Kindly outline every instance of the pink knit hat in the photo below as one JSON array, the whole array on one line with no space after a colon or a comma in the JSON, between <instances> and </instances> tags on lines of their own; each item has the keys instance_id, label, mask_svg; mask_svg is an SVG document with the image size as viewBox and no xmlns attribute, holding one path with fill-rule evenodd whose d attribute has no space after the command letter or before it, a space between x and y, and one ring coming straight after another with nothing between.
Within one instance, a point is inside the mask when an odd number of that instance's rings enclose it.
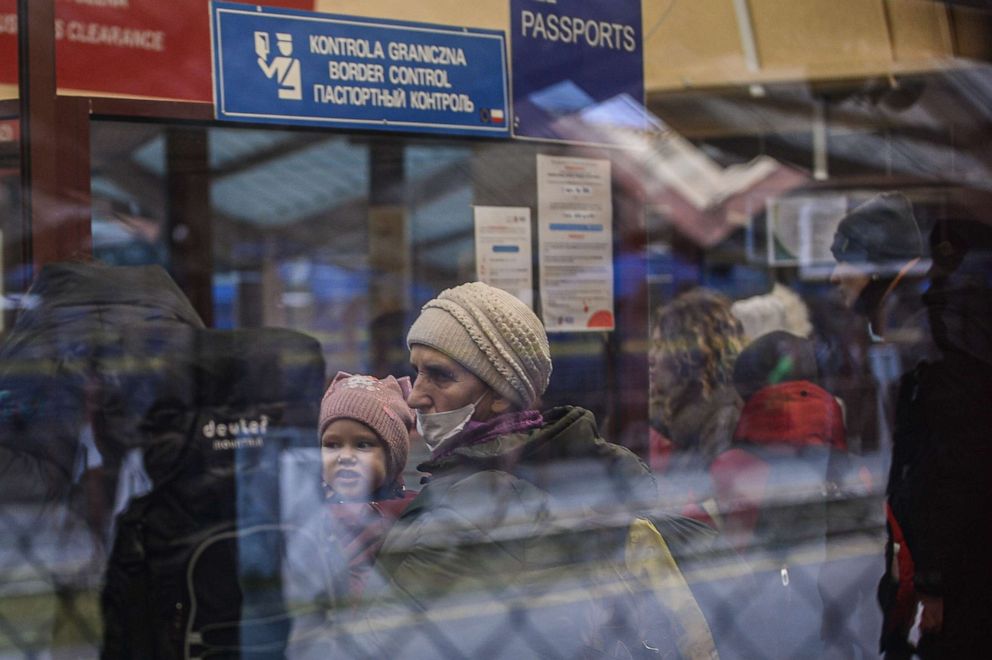
<instances>
[{"instance_id":1,"label":"pink knit hat","mask_svg":"<svg viewBox=\"0 0 992 660\"><path fill-rule=\"evenodd\" d=\"M392 483L402 472L406 465L409 448L409 434L414 424L413 412L405 402L411 390L410 377L395 378L391 376L381 379L365 375L354 375L341 371L336 375L324 395L321 403L318 439L322 437L328 426L337 419L350 419L363 423L374 431L385 444L387 459L386 484Z\"/></svg>"}]
</instances>

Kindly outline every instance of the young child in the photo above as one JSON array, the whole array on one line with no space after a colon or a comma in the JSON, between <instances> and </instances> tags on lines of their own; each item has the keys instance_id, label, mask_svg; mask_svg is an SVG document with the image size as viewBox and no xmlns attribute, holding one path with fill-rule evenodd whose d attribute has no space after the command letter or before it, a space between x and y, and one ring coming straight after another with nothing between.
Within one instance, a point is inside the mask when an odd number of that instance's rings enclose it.
<instances>
[{"instance_id":1,"label":"young child","mask_svg":"<svg viewBox=\"0 0 992 660\"><path fill-rule=\"evenodd\" d=\"M348 596L355 598L361 595L378 552L389 529L416 494L405 489L402 477L409 451L409 436L415 417L406 402L411 386L409 377L378 379L374 377L338 372L322 399L319 426L324 485L328 504L327 528L329 536L340 546L349 569Z\"/></svg>"}]
</instances>

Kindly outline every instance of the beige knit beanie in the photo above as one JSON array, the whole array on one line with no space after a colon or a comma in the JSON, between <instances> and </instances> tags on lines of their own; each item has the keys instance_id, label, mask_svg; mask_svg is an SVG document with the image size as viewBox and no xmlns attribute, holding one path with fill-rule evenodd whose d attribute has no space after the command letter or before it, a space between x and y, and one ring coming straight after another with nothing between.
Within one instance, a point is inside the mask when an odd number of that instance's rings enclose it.
<instances>
[{"instance_id":1,"label":"beige knit beanie","mask_svg":"<svg viewBox=\"0 0 992 660\"><path fill-rule=\"evenodd\" d=\"M481 282L471 282L443 291L438 297L425 304L420 315L410 328L407 339L408 348L417 343L438 350L457 362L492 388L497 393L525 409L531 408L547 387L552 369L548 339L544 326L528 306L509 293Z\"/></svg>"},{"instance_id":2,"label":"beige knit beanie","mask_svg":"<svg viewBox=\"0 0 992 660\"><path fill-rule=\"evenodd\" d=\"M337 419L350 419L363 423L374 431L384 443L386 451L386 485L391 483L404 471L409 451L409 434L414 425L414 414L405 401L411 391L410 377L395 378L391 376L381 379L365 375L352 375L342 371L337 374L325 393L321 403L318 438L322 438L329 425Z\"/></svg>"}]
</instances>

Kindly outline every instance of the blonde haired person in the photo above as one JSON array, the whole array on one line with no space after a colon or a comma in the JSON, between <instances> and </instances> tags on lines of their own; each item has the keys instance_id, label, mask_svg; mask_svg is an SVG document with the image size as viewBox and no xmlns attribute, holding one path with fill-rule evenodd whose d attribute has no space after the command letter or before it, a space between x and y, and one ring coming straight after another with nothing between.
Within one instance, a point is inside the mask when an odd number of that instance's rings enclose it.
<instances>
[{"instance_id":1,"label":"blonde haired person","mask_svg":"<svg viewBox=\"0 0 992 660\"><path fill-rule=\"evenodd\" d=\"M652 329L652 343L649 355L651 381L652 429L664 439L666 450L673 453L676 466L683 468L693 465L703 467L720 452L729 447L743 404L733 385L734 364L746 341L741 323L732 313L729 299L714 291L698 288L682 294L658 310ZM660 444L655 437L653 443Z\"/></svg>"}]
</instances>

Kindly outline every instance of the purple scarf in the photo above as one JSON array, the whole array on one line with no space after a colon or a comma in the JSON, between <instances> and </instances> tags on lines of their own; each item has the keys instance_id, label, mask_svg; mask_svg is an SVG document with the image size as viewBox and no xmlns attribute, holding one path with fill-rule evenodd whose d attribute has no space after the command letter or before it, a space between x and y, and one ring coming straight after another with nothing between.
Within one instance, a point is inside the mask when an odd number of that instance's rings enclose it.
<instances>
[{"instance_id":1,"label":"purple scarf","mask_svg":"<svg viewBox=\"0 0 992 660\"><path fill-rule=\"evenodd\" d=\"M450 446L441 448L439 453L431 456L433 461L448 456L457 449L463 447L468 447L484 443L500 436L527 431L542 426L544 422L542 414L536 410L504 413L485 421L469 421L456 442Z\"/></svg>"}]
</instances>

